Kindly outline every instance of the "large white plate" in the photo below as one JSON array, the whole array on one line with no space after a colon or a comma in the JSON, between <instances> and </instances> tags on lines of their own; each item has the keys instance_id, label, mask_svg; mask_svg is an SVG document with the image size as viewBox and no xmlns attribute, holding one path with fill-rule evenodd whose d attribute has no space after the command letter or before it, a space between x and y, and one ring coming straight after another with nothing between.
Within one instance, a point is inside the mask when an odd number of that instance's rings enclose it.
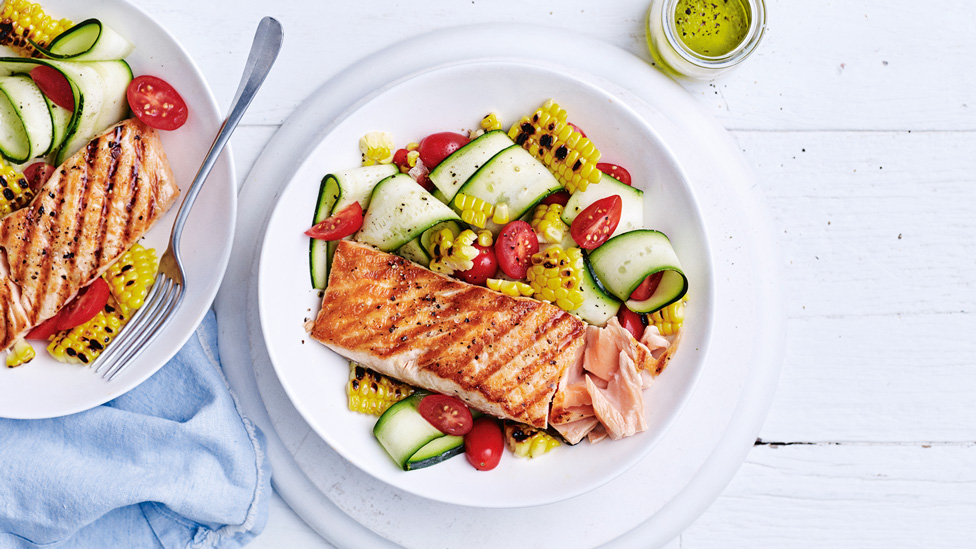
<instances>
[{"instance_id":1,"label":"large white plate","mask_svg":"<svg viewBox=\"0 0 976 549\"><path fill-rule=\"evenodd\" d=\"M414 494L449 503L482 507L511 507L537 505L562 500L601 486L640 460L666 432L683 405L703 367L710 328L712 297L711 261L705 232L694 197L668 148L653 129L606 87L608 83L541 63L497 59L438 66L393 83L352 107L324 136L299 167L281 195L267 225L258 272L258 301L263 335L276 372L294 405L316 432L340 454L372 476ZM398 469L370 434L374 419L347 411L344 389L348 374L347 361L306 337L302 324L315 315L320 301L318 293L309 290L307 265L308 243L302 233L308 226L321 177L328 172L359 165L358 137L371 130L389 130L402 144L438 130L467 131L491 110L499 113L508 123L533 110L548 97L555 98L603 151L605 159L628 166L638 186L644 189L647 226L669 233L691 282L692 291L686 330L678 355L654 386L646 392L648 432L625 440L594 445L562 446L545 458L531 461L507 458L490 474L476 472L462 457L424 470L405 473Z\"/></svg>"},{"instance_id":2,"label":"large white plate","mask_svg":"<svg viewBox=\"0 0 976 549\"><path fill-rule=\"evenodd\" d=\"M222 155L197 199L184 231L182 250L187 283L186 299L167 328L141 356L111 383L85 367L59 363L50 358L41 345L34 345L38 355L31 363L15 369L0 368L0 417L19 418L43 418L71 414L102 404L130 390L149 377L168 361L187 340L206 312L217 291L229 258L236 215L236 183L230 149ZM43 5L48 14L77 21L92 17L100 18L132 41L137 47L127 59L135 75L154 74L173 84L188 104L190 116L186 125L174 132L161 132L163 143L178 185L186 191L212 142L222 120L211 92L199 70L174 38L142 11L120 0L92 0L81 3L68 0L44 0ZM143 244L157 249L159 255L164 251L178 204L145 237Z\"/></svg>"}]
</instances>

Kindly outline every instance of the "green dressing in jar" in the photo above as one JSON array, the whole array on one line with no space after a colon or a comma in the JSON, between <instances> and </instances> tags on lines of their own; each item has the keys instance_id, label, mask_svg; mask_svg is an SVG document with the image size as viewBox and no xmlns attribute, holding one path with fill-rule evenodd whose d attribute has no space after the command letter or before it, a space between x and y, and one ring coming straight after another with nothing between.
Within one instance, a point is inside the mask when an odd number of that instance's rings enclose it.
<instances>
[{"instance_id":1,"label":"green dressing in jar","mask_svg":"<svg viewBox=\"0 0 976 549\"><path fill-rule=\"evenodd\" d=\"M750 27L750 12L741 0L677 0L674 16L676 35L689 49L705 57L718 57L728 54L743 42L747 35Z\"/></svg>"}]
</instances>

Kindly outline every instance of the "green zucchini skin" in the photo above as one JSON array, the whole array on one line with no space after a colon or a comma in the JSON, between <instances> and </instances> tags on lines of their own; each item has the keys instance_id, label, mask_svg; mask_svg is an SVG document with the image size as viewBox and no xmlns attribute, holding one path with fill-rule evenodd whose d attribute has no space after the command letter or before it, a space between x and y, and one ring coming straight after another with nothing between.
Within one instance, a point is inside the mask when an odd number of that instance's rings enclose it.
<instances>
[{"instance_id":1,"label":"green zucchini skin","mask_svg":"<svg viewBox=\"0 0 976 549\"><path fill-rule=\"evenodd\" d=\"M613 296L625 302L628 308L639 313L653 312L683 297L688 288L688 280L681 268L680 263L667 236L656 230L643 229L616 235L588 255L597 279ZM629 299L633 292L647 276L664 270L664 274L656 291L648 299L640 301Z\"/></svg>"},{"instance_id":2,"label":"green zucchini skin","mask_svg":"<svg viewBox=\"0 0 976 549\"><path fill-rule=\"evenodd\" d=\"M429 180L437 187L434 196L445 203L450 204L460 188L486 163L499 152L515 144L504 131L496 130L483 134L454 152L439 163L429 174Z\"/></svg>"},{"instance_id":3,"label":"green zucchini skin","mask_svg":"<svg viewBox=\"0 0 976 549\"><path fill-rule=\"evenodd\" d=\"M460 221L458 215L450 208L435 198L408 175L399 173L379 182L375 188L369 207L365 214L362 227L354 236L354 240L375 246L383 251L392 252L420 235L429 228L444 221L451 220Z\"/></svg>"},{"instance_id":4,"label":"green zucchini skin","mask_svg":"<svg viewBox=\"0 0 976 549\"><path fill-rule=\"evenodd\" d=\"M428 422L419 412L419 402L430 393L420 391L403 400L392 405L377 421L373 429L374 436L399 467L405 471L423 468L439 463L464 451L464 437L444 434Z\"/></svg>"}]
</instances>

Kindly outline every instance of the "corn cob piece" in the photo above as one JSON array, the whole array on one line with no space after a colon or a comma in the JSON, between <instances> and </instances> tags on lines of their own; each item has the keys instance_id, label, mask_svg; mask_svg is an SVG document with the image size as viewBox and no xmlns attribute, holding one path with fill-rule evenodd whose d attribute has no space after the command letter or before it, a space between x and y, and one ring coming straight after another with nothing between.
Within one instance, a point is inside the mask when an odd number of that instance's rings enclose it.
<instances>
[{"instance_id":1,"label":"corn cob piece","mask_svg":"<svg viewBox=\"0 0 976 549\"><path fill-rule=\"evenodd\" d=\"M474 265L473 259L479 255L478 249L473 245L478 237L471 229L465 230L456 236L449 228L443 228L432 239L432 259L429 267L433 271L449 275L457 271L470 270Z\"/></svg>"},{"instance_id":2,"label":"corn cob piece","mask_svg":"<svg viewBox=\"0 0 976 549\"><path fill-rule=\"evenodd\" d=\"M413 394L415 388L368 369L356 363L351 361L349 381L347 387L348 406L351 411L378 416L384 412L393 404Z\"/></svg>"},{"instance_id":3,"label":"corn cob piece","mask_svg":"<svg viewBox=\"0 0 976 549\"><path fill-rule=\"evenodd\" d=\"M114 338L136 310L141 307L148 292L153 283L158 264L156 257L155 250L146 248L137 243L112 264L103 276L110 288L110 297L104 308L96 316L86 323L56 334L50 342L47 348L52 357L61 362L84 364L90 364Z\"/></svg>"},{"instance_id":4,"label":"corn cob piece","mask_svg":"<svg viewBox=\"0 0 976 549\"><path fill-rule=\"evenodd\" d=\"M72 22L66 19L57 20L45 14L40 4L22 0L6 0L0 13L0 45L8 46L25 56L32 57L40 57L39 53L30 41L45 47L56 37L72 26Z\"/></svg>"},{"instance_id":5,"label":"corn cob piece","mask_svg":"<svg viewBox=\"0 0 976 549\"><path fill-rule=\"evenodd\" d=\"M480 125L481 129L486 132L501 129L502 125L496 112L492 112L487 115L481 120Z\"/></svg>"},{"instance_id":6,"label":"corn cob piece","mask_svg":"<svg viewBox=\"0 0 976 549\"><path fill-rule=\"evenodd\" d=\"M480 198L462 193L457 193L454 200L454 205L460 212L461 218L464 222L479 228L483 229L488 219L493 216L495 209L494 205Z\"/></svg>"},{"instance_id":7,"label":"corn cob piece","mask_svg":"<svg viewBox=\"0 0 976 549\"><path fill-rule=\"evenodd\" d=\"M647 319L650 324L656 326L662 336L670 336L678 333L683 325L685 304L686 299L681 299L653 313L647 315Z\"/></svg>"},{"instance_id":8,"label":"corn cob piece","mask_svg":"<svg viewBox=\"0 0 976 549\"><path fill-rule=\"evenodd\" d=\"M578 247L565 250L558 246L552 246L541 252L534 254L531 259L532 264L527 271L527 278L536 298L553 303L567 312L574 310L582 304L583 298L580 288L582 258L582 254Z\"/></svg>"},{"instance_id":9,"label":"corn cob piece","mask_svg":"<svg viewBox=\"0 0 976 549\"><path fill-rule=\"evenodd\" d=\"M486 286L491 289L512 297L520 297L518 296L528 297L533 295L535 291L532 286L523 282L500 279L490 278L486 280Z\"/></svg>"},{"instance_id":10,"label":"corn cob piece","mask_svg":"<svg viewBox=\"0 0 976 549\"><path fill-rule=\"evenodd\" d=\"M35 352L32 346L24 339L18 339L10 350L6 358L6 364L8 368L12 368L20 366L29 362L35 358Z\"/></svg>"},{"instance_id":11,"label":"corn cob piece","mask_svg":"<svg viewBox=\"0 0 976 549\"><path fill-rule=\"evenodd\" d=\"M559 204L539 204L534 210L532 219L529 224L538 234L542 236L542 241L548 243L557 244L561 242L569 226L564 223L561 218L564 207Z\"/></svg>"},{"instance_id":12,"label":"corn cob piece","mask_svg":"<svg viewBox=\"0 0 976 549\"><path fill-rule=\"evenodd\" d=\"M536 458L548 452L561 444L557 439L548 433L530 426L506 420L504 426L506 445L516 456L529 459Z\"/></svg>"},{"instance_id":13,"label":"corn cob piece","mask_svg":"<svg viewBox=\"0 0 976 549\"><path fill-rule=\"evenodd\" d=\"M392 162L395 152L397 149L393 140L392 135L387 132L377 131L372 131L364 135L359 141L359 145L362 155L363 166L368 166L378 164L388 164Z\"/></svg>"},{"instance_id":14,"label":"corn cob piece","mask_svg":"<svg viewBox=\"0 0 976 549\"><path fill-rule=\"evenodd\" d=\"M598 183L603 174L595 167L602 155L592 142L577 131L567 121L567 112L550 98L531 117L524 117L510 128L509 137L544 163L569 193L574 193L577 189L585 190L588 184Z\"/></svg>"},{"instance_id":15,"label":"corn cob piece","mask_svg":"<svg viewBox=\"0 0 976 549\"><path fill-rule=\"evenodd\" d=\"M24 175L6 163L0 161L0 216L4 216L17 210L26 205L33 198L34 194L30 189L27 181Z\"/></svg>"}]
</instances>

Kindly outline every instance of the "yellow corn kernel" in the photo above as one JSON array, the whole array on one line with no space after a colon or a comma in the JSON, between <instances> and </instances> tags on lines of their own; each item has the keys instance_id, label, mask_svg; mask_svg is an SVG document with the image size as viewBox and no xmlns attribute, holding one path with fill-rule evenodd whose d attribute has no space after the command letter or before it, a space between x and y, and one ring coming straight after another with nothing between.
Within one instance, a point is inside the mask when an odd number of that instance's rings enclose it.
<instances>
[{"instance_id":1,"label":"yellow corn kernel","mask_svg":"<svg viewBox=\"0 0 976 549\"><path fill-rule=\"evenodd\" d=\"M415 151L415 150L419 149L419 143L415 142L407 143L406 150L409 152Z\"/></svg>"},{"instance_id":2,"label":"yellow corn kernel","mask_svg":"<svg viewBox=\"0 0 976 549\"><path fill-rule=\"evenodd\" d=\"M506 445L513 454L518 457L530 459L538 457L548 452L561 444L556 438L546 432L527 425L506 420L504 426Z\"/></svg>"},{"instance_id":3,"label":"yellow corn kernel","mask_svg":"<svg viewBox=\"0 0 976 549\"><path fill-rule=\"evenodd\" d=\"M129 318L121 313L121 309L114 296L110 296L108 301L103 309L93 318L84 324L68 330L60 332L53 337L47 347L49 354L55 359L61 362L80 364L89 364L96 359L104 349L118 333Z\"/></svg>"},{"instance_id":4,"label":"yellow corn kernel","mask_svg":"<svg viewBox=\"0 0 976 549\"><path fill-rule=\"evenodd\" d=\"M495 208L495 212L491 220L496 224L501 225L507 224L510 220L510 215L509 208L507 203L498 203Z\"/></svg>"},{"instance_id":5,"label":"yellow corn kernel","mask_svg":"<svg viewBox=\"0 0 976 549\"><path fill-rule=\"evenodd\" d=\"M372 131L364 135L359 141L359 145L362 155L363 165L368 166L378 164L388 164L392 162L396 147L391 134L381 131Z\"/></svg>"},{"instance_id":6,"label":"yellow corn kernel","mask_svg":"<svg viewBox=\"0 0 976 549\"><path fill-rule=\"evenodd\" d=\"M35 358L35 352L32 346L24 339L18 339L11 348L6 358L6 364L8 368L12 368L20 366L29 362Z\"/></svg>"},{"instance_id":7,"label":"yellow corn kernel","mask_svg":"<svg viewBox=\"0 0 976 549\"><path fill-rule=\"evenodd\" d=\"M129 316L142 305L154 281L158 265L155 250L151 248L146 248L136 243L116 261L109 268L103 276L108 283L112 294L115 298L123 315Z\"/></svg>"},{"instance_id":8,"label":"yellow corn kernel","mask_svg":"<svg viewBox=\"0 0 976 549\"><path fill-rule=\"evenodd\" d=\"M582 260L582 255L578 248L572 248L565 250L558 246L552 246L541 252L534 254L531 259L532 266L527 270L527 278L537 297L550 302L567 311L573 311L583 303L583 297L580 287Z\"/></svg>"},{"instance_id":9,"label":"yellow corn kernel","mask_svg":"<svg viewBox=\"0 0 976 549\"><path fill-rule=\"evenodd\" d=\"M412 150L407 153L407 163L409 167L415 167L420 155L419 151L415 150Z\"/></svg>"},{"instance_id":10,"label":"yellow corn kernel","mask_svg":"<svg viewBox=\"0 0 976 549\"><path fill-rule=\"evenodd\" d=\"M24 175L13 168L4 162L0 160L0 216L4 216L25 206L34 196Z\"/></svg>"},{"instance_id":11,"label":"yellow corn kernel","mask_svg":"<svg viewBox=\"0 0 976 549\"><path fill-rule=\"evenodd\" d=\"M565 233L569 228L561 219L564 207L559 204L541 204L535 207L533 214L533 218L530 224L537 234L541 235L540 242L557 244L562 242Z\"/></svg>"},{"instance_id":12,"label":"yellow corn kernel","mask_svg":"<svg viewBox=\"0 0 976 549\"><path fill-rule=\"evenodd\" d=\"M494 214L495 210L495 206L480 198L462 193L457 193L454 199L454 205L459 212L463 221L468 224L480 228L484 228L488 218Z\"/></svg>"},{"instance_id":13,"label":"yellow corn kernel","mask_svg":"<svg viewBox=\"0 0 976 549\"><path fill-rule=\"evenodd\" d=\"M491 232L486 230L482 230L477 233L477 241L480 246L485 247L489 247L493 245L493 236Z\"/></svg>"},{"instance_id":14,"label":"yellow corn kernel","mask_svg":"<svg viewBox=\"0 0 976 549\"><path fill-rule=\"evenodd\" d=\"M0 45L7 46L28 57L37 57L41 55L30 42L31 41L45 47L56 37L72 26L72 22L66 19L56 20L44 13L40 5L26 0L7 0L3 5L0 15L0 28L4 29L0 34Z\"/></svg>"},{"instance_id":15,"label":"yellow corn kernel","mask_svg":"<svg viewBox=\"0 0 976 549\"><path fill-rule=\"evenodd\" d=\"M479 250L473 245L478 238L474 231L468 229L455 236L451 229L443 228L432 239L432 260L430 264L430 269L436 272L449 275L457 271L462 271L470 269L474 266L473 259L479 254Z\"/></svg>"},{"instance_id":16,"label":"yellow corn kernel","mask_svg":"<svg viewBox=\"0 0 976 549\"><path fill-rule=\"evenodd\" d=\"M657 327L661 335L666 336L674 335L679 332L683 324L686 298L683 298L647 316L649 323Z\"/></svg>"},{"instance_id":17,"label":"yellow corn kernel","mask_svg":"<svg viewBox=\"0 0 976 549\"><path fill-rule=\"evenodd\" d=\"M485 131L490 131L497 130L501 129L502 125L496 112L491 112L482 119L480 123L480 127Z\"/></svg>"},{"instance_id":18,"label":"yellow corn kernel","mask_svg":"<svg viewBox=\"0 0 976 549\"><path fill-rule=\"evenodd\" d=\"M490 278L486 280L486 286L491 289L512 297L517 297L521 296L528 297L534 294L534 290L530 285L523 282L500 279Z\"/></svg>"},{"instance_id":19,"label":"yellow corn kernel","mask_svg":"<svg viewBox=\"0 0 976 549\"><path fill-rule=\"evenodd\" d=\"M414 393L414 388L389 377L370 370L350 360L350 372L346 390L349 410L356 412L379 416L393 404L408 397Z\"/></svg>"},{"instance_id":20,"label":"yellow corn kernel","mask_svg":"<svg viewBox=\"0 0 976 549\"><path fill-rule=\"evenodd\" d=\"M534 156L544 163L570 193L586 189L587 185L600 182L601 175L596 166L601 156L600 152L590 140L584 137L567 122L567 112L550 98L531 117L524 117L509 129L509 136Z\"/></svg>"},{"instance_id":21,"label":"yellow corn kernel","mask_svg":"<svg viewBox=\"0 0 976 549\"><path fill-rule=\"evenodd\" d=\"M469 141L475 139L479 137L485 133L485 130L478 128L480 129L469 130L468 135L468 137Z\"/></svg>"}]
</instances>

